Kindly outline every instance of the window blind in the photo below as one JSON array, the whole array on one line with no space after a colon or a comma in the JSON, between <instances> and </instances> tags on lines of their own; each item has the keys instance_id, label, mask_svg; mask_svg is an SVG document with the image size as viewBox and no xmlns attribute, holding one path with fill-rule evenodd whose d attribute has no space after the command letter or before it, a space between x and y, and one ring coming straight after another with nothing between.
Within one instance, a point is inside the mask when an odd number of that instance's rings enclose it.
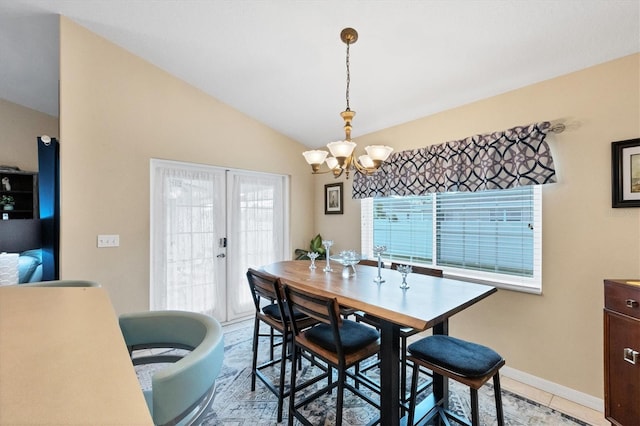
<instances>
[{"instance_id":1,"label":"window blind","mask_svg":"<svg viewBox=\"0 0 640 426\"><path fill-rule=\"evenodd\" d=\"M475 193L444 193L438 195L436 223L437 231L437 265L446 266L520 276L533 277L534 269L533 243L534 239L534 210L532 200L533 187L523 187L509 190L484 191Z\"/></svg>"},{"instance_id":2,"label":"window blind","mask_svg":"<svg viewBox=\"0 0 640 426\"><path fill-rule=\"evenodd\" d=\"M375 199L373 214L373 227L374 241L376 245L383 245L387 247L385 258L394 261L402 261L428 263L432 263L433 215L433 195L425 196L395 197Z\"/></svg>"},{"instance_id":3,"label":"window blind","mask_svg":"<svg viewBox=\"0 0 640 426\"><path fill-rule=\"evenodd\" d=\"M371 256L371 246L384 245L388 248L383 257L387 260L432 266L443 269L446 275L532 292L541 292L541 185L520 187L507 190L491 190L475 192L455 192L431 194L424 196L395 197L366 199L362 201L362 232L363 252Z\"/></svg>"}]
</instances>

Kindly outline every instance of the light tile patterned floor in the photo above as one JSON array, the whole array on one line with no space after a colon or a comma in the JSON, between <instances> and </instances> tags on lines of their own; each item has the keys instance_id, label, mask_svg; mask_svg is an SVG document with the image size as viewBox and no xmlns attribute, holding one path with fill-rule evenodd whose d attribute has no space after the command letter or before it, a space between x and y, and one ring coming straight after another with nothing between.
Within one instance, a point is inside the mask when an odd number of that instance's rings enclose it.
<instances>
[{"instance_id":1,"label":"light tile patterned floor","mask_svg":"<svg viewBox=\"0 0 640 426\"><path fill-rule=\"evenodd\" d=\"M507 390L536 402L542 405L556 410L594 426L610 426L611 424L604 418L604 413L576 403L548 392L539 389L507 377L501 374L501 385L503 389ZM409 339L409 343L431 334L429 330L413 336Z\"/></svg>"},{"instance_id":2,"label":"light tile patterned floor","mask_svg":"<svg viewBox=\"0 0 640 426\"><path fill-rule=\"evenodd\" d=\"M602 412L586 407L553 394L528 385L505 376L501 374L501 384L504 389L548 407L566 414L593 426L610 426L610 422L606 421ZM243 321L241 322L225 326L225 330L230 331L239 329L250 325L253 321ZM410 341L416 340L431 333L426 332L413 336Z\"/></svg>"}]
</instances>

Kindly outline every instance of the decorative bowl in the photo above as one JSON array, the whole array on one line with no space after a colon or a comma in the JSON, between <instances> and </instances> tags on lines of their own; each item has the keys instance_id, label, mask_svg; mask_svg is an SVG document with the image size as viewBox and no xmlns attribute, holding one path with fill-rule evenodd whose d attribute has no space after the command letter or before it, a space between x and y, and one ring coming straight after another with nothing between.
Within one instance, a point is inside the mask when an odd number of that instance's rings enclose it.
<instances>
[{"instance_id":1,"label":"decorative bowl","mask_svg":"<svg viewBox=\"0 0 640 426\"><path fill-rule=\"evenodd\" d=\"M349 250L345 251L342 251L337 255L329 257L330 259L339 263L344 266L343 267L342 275L345 279L356 274L355 266L361 259L361 255L353 250Z\"/></svg>"}]
</instances>

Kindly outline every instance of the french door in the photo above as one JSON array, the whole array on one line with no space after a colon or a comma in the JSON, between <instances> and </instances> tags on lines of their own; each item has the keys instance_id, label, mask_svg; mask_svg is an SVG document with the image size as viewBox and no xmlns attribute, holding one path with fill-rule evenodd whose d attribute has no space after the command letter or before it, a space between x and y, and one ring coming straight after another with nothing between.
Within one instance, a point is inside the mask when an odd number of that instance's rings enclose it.
<instances>
[{"instance_id":1,"label":"french door","mask_svg":"<svg viewBox=\"0 0 640 426\"><path fill-rule=\"evenodd\" d=\"M254 309L245 274L249 267L257 267L286 258L288 219L288 181L286 176L225 169L215 167L153 159L151 163L151 268L150 305L152 310L175 309L206 313L225 323L250 315Z\"/></svg>"}]
</instances>

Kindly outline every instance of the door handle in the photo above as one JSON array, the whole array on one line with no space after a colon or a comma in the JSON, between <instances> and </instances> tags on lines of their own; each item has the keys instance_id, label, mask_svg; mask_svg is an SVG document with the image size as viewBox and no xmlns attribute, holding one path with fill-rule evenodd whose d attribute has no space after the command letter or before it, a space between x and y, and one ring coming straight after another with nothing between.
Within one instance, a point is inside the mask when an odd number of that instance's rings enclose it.
<instances>
[{"instance_id":1,"label":"door handle","mask_svg":"<svg viewBox=\"0 0 640 426\"><path fill-rule=\"evenodd\" d=\"M227 256L223 253L219 254L218 253L217 258L224 258Z\"/></svg>"},{"instance_id":2,"label":"door handle","mask_svg":"<svg viewBox=\"0 0 640 426\"><path fill-rule=\"evenodd\" d=\"M624 354L623 356L624 360L630 363L635 365L639 358L640 353L630 348L624 348Z\"/></svg>"}]
</instances>

